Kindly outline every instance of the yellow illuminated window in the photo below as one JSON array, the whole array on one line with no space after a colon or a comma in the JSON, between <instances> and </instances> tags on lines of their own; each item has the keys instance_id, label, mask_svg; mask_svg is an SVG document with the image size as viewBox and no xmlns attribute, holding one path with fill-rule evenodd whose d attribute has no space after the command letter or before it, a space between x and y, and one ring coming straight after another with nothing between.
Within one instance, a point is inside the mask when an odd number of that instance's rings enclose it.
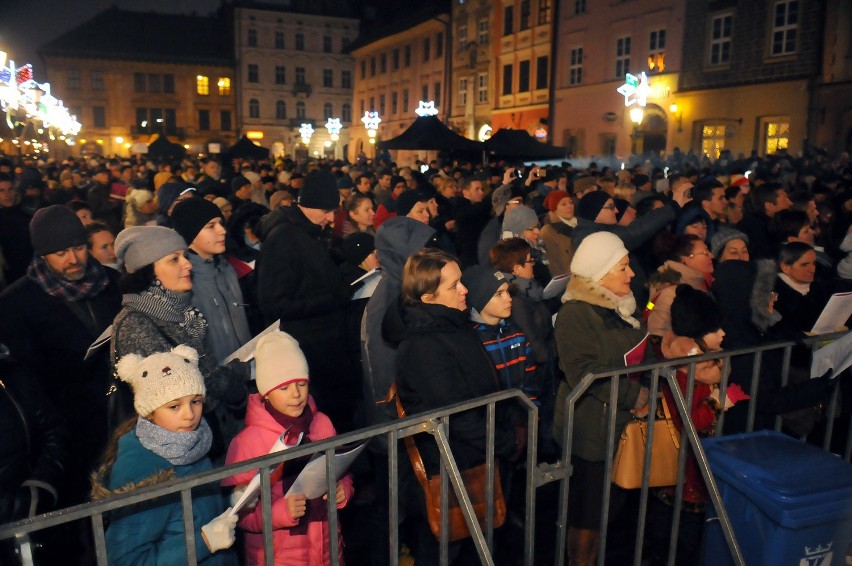
<instances>
[{"instance_id":1,"label":"yellow illuminated window","mask_svg":"<svg viewBox=\"0 0 852 566\"><path fill-rule=\"evenodd\" d=\"M201 75L197 75L196 79L196 83L197 93L200 95L209 95L209 77Z\"/></svg>"},{"instance_id":2,"label":"yellow illuminated window","mask_svg":"<svg viewBox=\"0 0 852 566\"><path fill-rule=\"evenodd\" d=\"M789 136L789 122L770 122L765 125L765 155L773 154L780 150L784 150L788 148Z\"/></svg>"},{"instance_id":3,"label":"yellow illuminated window","mask_svg":"<svg viewBox=\"0 0 852 566\"><path fill-rule=\"evenodd\" d=\"M230 78L226 77L219 77L218 82L219 94L223 96L227 96L231 94L231 82Z\"/></svg>"},{"instance_id":4,"label":"yellow illuminated window","mask_svg":"<svg viewBox=\"0 0 852 566\"><path fill-rule=\"evenodd\" d=\"M725 147L726 126L719 124L705 124L702 129L702 153L713 159L718 159L721 152Z\"/></svg>"}]
</instances>

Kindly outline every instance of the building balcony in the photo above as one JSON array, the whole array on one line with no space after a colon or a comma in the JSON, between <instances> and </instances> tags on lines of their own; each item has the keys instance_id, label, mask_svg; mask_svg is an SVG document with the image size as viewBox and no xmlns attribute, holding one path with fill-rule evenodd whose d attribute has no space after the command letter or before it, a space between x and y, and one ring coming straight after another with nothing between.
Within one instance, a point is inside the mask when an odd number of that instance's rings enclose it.
<instances>
[{"instance_id":1,"label":"building balcony","mask_svg":"<svg viewBox=\"0 0 852 566\"><path fill-rule=\"evenodd\" d=\"M310 84L302 83L297 83L293 85L292 92L294 96L299 97L310 97L312 93L312 87Z\"/></svg>"},{"instance_id":2,"label":"building balcony","mask_svg":"<svg viewBox=\"0 0 852 566\"><path fill-rule=\"evenodd\" d=\"M130 127L131 135L150 135L156 133L163 135L172 136L181 139L185 139L186 135L186 132L184 128L170 127L143 127L136 125Z\"/></svg>"}]
</instances>

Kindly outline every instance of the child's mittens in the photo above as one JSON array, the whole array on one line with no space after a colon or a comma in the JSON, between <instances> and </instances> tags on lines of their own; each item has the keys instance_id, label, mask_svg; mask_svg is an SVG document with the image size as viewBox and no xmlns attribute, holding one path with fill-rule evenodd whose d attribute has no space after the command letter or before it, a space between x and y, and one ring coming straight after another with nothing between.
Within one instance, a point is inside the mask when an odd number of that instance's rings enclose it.
<instances>
[{"instance_id":1,"label":"child's mittens","mask_svg":"<svg viewBox=\"0 0 852 566\"><path fill-rule=\"evenodd\" d=\"M737 384L729 384L726 391L726 397L724 407L722 407L722 411L726 411L735 405L737 402L750 399L750 396L744 392L742 388ZM715 401L718 407L719 403L719 388L713 388L709 397Z\"/></svg>"},{"instance_id":2,"label":"child's mittens","mask_svg":"<svg viewBox=\"0 0 852 566\"><path fill-rule=\"evenodd\" d=\"M230 515L231 508L228 508L225 512L200 528L205 542L212 553L231 547L235 541L235 529L238 519L237 515Z\"/></svg>"}]
</instances>

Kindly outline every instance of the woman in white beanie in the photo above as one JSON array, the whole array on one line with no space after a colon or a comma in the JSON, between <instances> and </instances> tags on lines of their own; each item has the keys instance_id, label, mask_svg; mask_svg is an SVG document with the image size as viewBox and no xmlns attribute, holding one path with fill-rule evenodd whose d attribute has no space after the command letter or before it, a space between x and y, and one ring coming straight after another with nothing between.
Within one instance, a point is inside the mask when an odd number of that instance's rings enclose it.
<instances>
[{"instance_id":1,"label":"woman in white beanie","mask_svg":"<svg viewBox=\"0 0 852 566\"><path fill-rule=\"evenodd\" d=\"M156 220L157 205L155 201L153 192L146 189L130 189L126 197L124 227L140 226L145 225L154 225Z\"/></svg>"},{"instance_id":2,"label":"woman in white beanie","mask_svg":"<svg viewBox=\"0 0 852 566\"><path fill-rule=\"evenodd\" d=\"M141 226L124 229L117 237L115 243L116 255L123 261L127 273L122 280L122 309L114 320L111 342L111 359L115 361L130 353L145 356L169 350L182 343L196 349L200 355L199 365L207 388L207 401L204 409L214 433L211 459L223 456L229 442L241 430L248 393L246 383L251 377L250 364L234 361L222 367L205 340L208 323L200 311L191 304L191 264L185 255L187 246L183 238L174 230L160 226ZM127 413L126 392L122 394L120 384L116 384L115 402L111 398L110 405L113 422L121 422L121 415Z\"/></svg>"},{"instance_id":3,"label":"woman in white beanie","mask_svg":"<svg viewBox=\"0 0 852 566\"><path fill-rule=\"evenodd\" d=\"M622 241L612 233L601 231L585 237L574 254L571 264L572 276L554 327L560 366L566 379L558 388L553 429L554 439L561 444L565 422L564 406L566 399L587 374L626 366L625 354L639 345L637 356L630 356L631 365L643 359L646 333L641 323L633 317L636 307L630 288L633 272L629 266L628 253ZM611 380L606 379L594 381L576 403L571 460L574 470L570 482L568 556L571 564L590 565L596 562L600 538L601 510L604 482ZM615 435L616 440L632 416L631 411L643 408L647 403L648 389L624 375L619 380ZM613 484L610 499L610 518L616 517L624 501L625 492Z\"/></svg>"},{"instance_id":4,"label":"woman in white beanie","mask_svg":"<svg viewBox=\"0 0 852 566\"><path fill-rule=\"evenodd\" d=\"M132 386L136 413L117 430L92 481L92 498L97 500L177 478L186 477L211 470L213 466L207 455L212 443L212 431L202 415L206 385L198 367L198 352L187 346L177 346L171 350L144 357L133 354L121 358L117 365L118 377ZM183 563L186 557L182 504L176 493L169 497L158 499L155 505L143 503L111 514L105 536L109 564L130 564L169 565ZM196 554L199 564L222 566L237 564L236 556L229 548L233 545L237 516L230 516L218 485L213 482L192 490L192 513L194 518Z\"/></svg>"}]
</instances>

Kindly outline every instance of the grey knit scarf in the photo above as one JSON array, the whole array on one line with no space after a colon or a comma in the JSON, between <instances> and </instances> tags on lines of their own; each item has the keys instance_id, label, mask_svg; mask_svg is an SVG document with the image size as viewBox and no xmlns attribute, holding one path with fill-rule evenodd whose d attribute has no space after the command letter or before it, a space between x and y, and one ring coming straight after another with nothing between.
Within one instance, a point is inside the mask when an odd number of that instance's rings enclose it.
<instances>
[{"instance_id":1,"label":"grey knit scarf","mask_svg":"<svg viewBox=\"0 0 852 566\"><path fill-rule=\"evenodd\" d=\"M136 434L142 446L165 459L173 465L188 465L197 462L208 453L212 444L212 432L206 420L202 417L196 430L189 432L174 432L167 430L140 416L137 421Z\"/></svg>"},{"instance_id":2,"label":"grey knit scarf","mask_svg":"<svg viewBox=\"0 0 852 566\"><path fill-rule=\"evenodd\" d=\"M150 287L141 293L127 294L122 297L122 305L143 313L154 319L171 323L176 323L194 338L203 338L206 332L207 323L200 311L191 305L191 293L187 292L181 293L167 290L162 285L159 280L155 280Z\"/></svg>"}]
</instances>

